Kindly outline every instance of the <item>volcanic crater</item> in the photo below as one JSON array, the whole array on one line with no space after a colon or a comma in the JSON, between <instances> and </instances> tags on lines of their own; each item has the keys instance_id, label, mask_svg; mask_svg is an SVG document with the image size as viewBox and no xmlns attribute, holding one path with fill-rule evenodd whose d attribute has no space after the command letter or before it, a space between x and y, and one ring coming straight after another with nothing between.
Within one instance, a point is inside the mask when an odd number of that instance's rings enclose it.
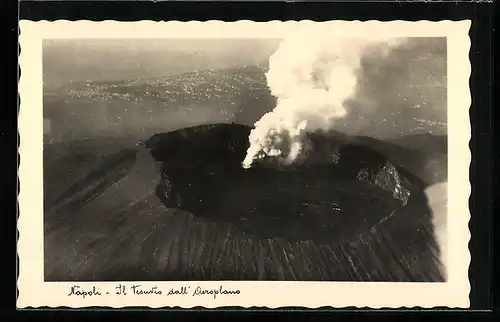
<instances>
[{"instance_id":1,"label":"volcanic crater","mask_svg":"<svg viewBox=\"0 0 500 322\"><path fill-rule=\"evenodd\" d=\"M122 213L135 209L154 219L155 227L162 225L162 213L171 210L183 211L194 217L197 224L229 227L245 240L267 240L292 245L313 245L319 251L325 247L338 247L337 256L343 256L355 271L360 264L367 269L365 275L355 275L350 271L337 270L330 278L337 280L394 280L397 273L382 269L380 263L397 262L402 272L395 280L442 281L443 277L440 271L439 248L436 243L431 214L424 191L426 185L421 179L376 151L348 136L335 132L311 134L305 139L310 146L309 153L296 164L289 166L278 165L273 159L262 159L249 169L243 168L241 163L246 154L251 127L237 124L211 124L190 127L166 133L158 133L134 147L126 149L109 159L104 165L70 188L46 209L46 230L46 234L54 233L65 219L76 230L90 224L96 213L115 217L107 220L108 232L118 225L133 225L133 214L123 217ZM371 254L372 259L362 259L361 253ZM226 272L228 276L239 276L237 272ZM160 264L148 261L148 268ZM258 278L267 275L257 270ZM360 263L352 264L353 258L358 258ZM165 226L165 234L173 230ZM234 251L243 257L245 252ZM155 203L157 199L164 210ZM208 278L199 274L198 279Z\"/></svg>"}]
</instances>

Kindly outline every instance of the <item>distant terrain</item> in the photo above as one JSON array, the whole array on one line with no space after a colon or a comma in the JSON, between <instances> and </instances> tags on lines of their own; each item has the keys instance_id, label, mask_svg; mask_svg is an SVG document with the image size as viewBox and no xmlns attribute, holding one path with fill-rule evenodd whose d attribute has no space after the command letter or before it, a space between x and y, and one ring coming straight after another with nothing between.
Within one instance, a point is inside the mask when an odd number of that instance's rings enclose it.
<instances>
[{"instance_id":1,"label":"distant terrain","mask_svg":"<svg viewBox=\"0 0 500 322\"><path fill-rule=\"evenodd\" d=\"M111 82L84 82L66 85L44 94L44 118L51 120L51 131L45 142L49 143L63 140L75 140L94 137L111 137L132 136L145 138L154 133L212 121L225 122L233 121L245 124L251 124L256 121L266 112L272 109L275 101L267 87L263 68L256 66L249 66L218 70L206 70L167 77Z\"/></svg>"},{"instance_id":2,"label":"distant terrain","mask_svg":"<svg viewBox=\"0 0 500 322\"><path fill-rule=\"evenodd\" d=\"M123 137L130 136L146 138L155 133L167 131L192 125L217 122L234 122L251 126L264 114L275 107L275 99L270 94L266 83L267 59L277 44L257 47L248 58L250 51L241 51L246 47L239 47L228 54L235 66L224 66L188 51L161 54L161 50L155 47L147 51L156 58L120 49L122 45L88 49L69 46L59 43L44 50L44 115L46 122L45 142L71 141L97 137ZM361 135L385 139L390 139L411 134L447 135L446 42L439 38L415 38L383 59L377 56L366 56L363 60L357 92L347 104L348 117L336 122L335 130L353 135ZM86 59L78 59L78 50L87 55Z\"/></svg>"},{"instance_id":3,"label":"distant terrain","mask_svg":"<svg viewBox=\"0 0 500 322\"><path fill-rule=\"evenodd\" d=\"M247 65L266 64L268 58L276 49L279 44L279 39L168 39L48 39L43 41L44 88L49 89L57 88L62 85L90 80L111 82L115 81L156 77L165 77L205 69L221 69Z\"/></svg>"}]
</instances>

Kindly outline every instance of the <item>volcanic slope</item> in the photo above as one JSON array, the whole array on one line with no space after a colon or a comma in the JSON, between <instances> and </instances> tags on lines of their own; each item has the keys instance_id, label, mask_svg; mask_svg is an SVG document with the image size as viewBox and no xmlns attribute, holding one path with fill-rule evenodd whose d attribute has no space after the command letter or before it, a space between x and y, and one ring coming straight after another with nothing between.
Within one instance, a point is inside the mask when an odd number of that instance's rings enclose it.
<instances>
[{"instance_id":1,"label":"volcanic slope","mask_svg":"<svg viewBox=\"0 0 500 322\"><path fill-rule=\"evenodd\" d=\"M146 142L108 157L106 162L72 187L45 210L45 278L50 281L87 280L257 280L414 281L442 281L439 253L431 221L431 214L423 190L426 183L401 167L394 165L382 155L364 146L352 143L346 136L325 137L313 135L311 140L322 145L328 140L339 157L336 162L320 156L332 156L322 152L301 166L290 168L277 168L271 163L262 163L246 171L240 165L248 145L249 127L233 124L214 124L198 126L153 136Z\"/></svg>"}]
</instances>

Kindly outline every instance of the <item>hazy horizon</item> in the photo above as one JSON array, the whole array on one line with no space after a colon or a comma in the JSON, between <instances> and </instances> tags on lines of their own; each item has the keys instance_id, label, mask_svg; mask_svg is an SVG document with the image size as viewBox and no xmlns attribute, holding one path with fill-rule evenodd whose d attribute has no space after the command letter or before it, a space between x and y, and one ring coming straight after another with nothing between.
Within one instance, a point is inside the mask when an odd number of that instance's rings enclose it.
<instances>
[{"instance_id":1,"label":"hazy horizon","mask_svg":"<svg viewBox=\"0 0 500 322\"><path fill-rule=\"evenodd\" d=\"M79 39L75 40L46 40L43 45L44 113L47 140L68 140L107 136L120 137L140 135L146 137L152 133L169 131L180 127L208 123L230 122L251 125L276 106L269 89L263 69L257 68L245 71L229 70L224 68L267 63L280 44L278 39L204 39L146 40L142 39L106 40ZM446 134L447 129L447 38L407 38L405 44L391 51L387 57L368 54L362 59L356 93L346 104L348 115L335 123L334 128L345 133L383 138L422 133ZM107 82L125 81L116 88L92 86L82 92L83 97L79 98L79 89L72 85L57 91L50 86L87 80ZM159 83L135 80L168 77L201 69L220 69L214 74L201 73L187 78L176 78ZM117 94L134 96L134 100L118 98ZM182 96L183 101L169 102Z\"/></svg>"}]
</instances>

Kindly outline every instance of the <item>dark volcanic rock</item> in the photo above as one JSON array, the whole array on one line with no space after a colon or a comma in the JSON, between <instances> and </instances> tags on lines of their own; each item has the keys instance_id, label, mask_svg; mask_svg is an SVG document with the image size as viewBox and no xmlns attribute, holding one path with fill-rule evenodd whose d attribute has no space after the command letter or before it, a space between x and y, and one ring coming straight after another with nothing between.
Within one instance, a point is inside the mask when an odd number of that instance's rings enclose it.
<instances>
[{"instance_id":1,"label":"dark volcanic rock","mask_svg":"<svg viewBox=\"0 0 500 322\"><path fill-rule=\"evenodd\" d=\"M157 194L167 207L182 209L212 221L230 223L247 233L266 238L278 237L294 241L311 240L320 242L350 239L367 232L389 218L405 221L421 218L431 218L423 191L423 184L418 179L392 164L382 155L364 146L351 144L342 136L326 138L320 135L310 136L311 154L299 164L287 167L276 167L269 159L249 169L242 169L241 164L248 147L249 127L232 124L212 125L203 125L154 136L146 143L156 160L163 163L162 178Z\"/></svg>"}]
</instances>

